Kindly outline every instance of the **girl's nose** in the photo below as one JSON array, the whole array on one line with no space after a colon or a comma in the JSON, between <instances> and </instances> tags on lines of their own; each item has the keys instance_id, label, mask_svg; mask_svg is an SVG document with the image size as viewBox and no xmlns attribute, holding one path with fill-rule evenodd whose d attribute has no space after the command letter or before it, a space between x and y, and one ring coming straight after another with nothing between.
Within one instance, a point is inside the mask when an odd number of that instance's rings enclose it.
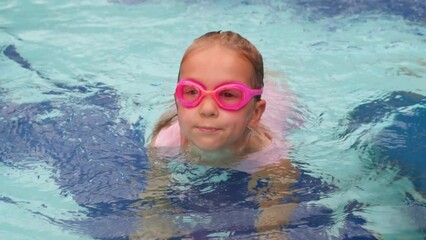
<instances>
[{"instance_id":1,"label":"girl's nose","mask_svg":"<svg viewBox=\"0 0 426 240\"><path fill-rule=\"evenodd\" d=\"M213 96L206 95L202 100L199 106L199 112L202 116L207 117L214 117L218 115L218 106Z\"/></svg>"}]
</instances>

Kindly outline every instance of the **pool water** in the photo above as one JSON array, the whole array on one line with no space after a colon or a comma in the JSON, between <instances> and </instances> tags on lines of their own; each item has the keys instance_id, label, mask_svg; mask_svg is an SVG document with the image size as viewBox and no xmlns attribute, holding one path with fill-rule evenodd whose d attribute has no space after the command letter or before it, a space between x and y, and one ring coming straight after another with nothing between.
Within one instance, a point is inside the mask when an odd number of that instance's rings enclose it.
<instances>
[{"instance_id":1,"label":"pool water","mask_svg":"<svg viewBox=\"0 0 426 240\"><path fill-rule=\"evenodd\" d=\"M160 226L162 220L173 221L188 238L254 238L271 233L258 233L252 228L257 209L251 198L241 191L251 176L234 170L210 168L188 164L172 158L160 167L174 170L175 187L168 189L159 189L151 193L160 204L165 197L181 208L151 208L150 202L140 197L150 173L146 144L153 126L160 115L173 104L172 95L181 56L193 39L211 30L232 30L240 33L252 42L263 54L265 66L273 81L286 81L297 103L293 108L304 125L283 133L293 144L289 158L302 172L301 180L292 187L297 190L300 207L296 209L285 232L289 239L423 239L426 235L426 128L426 4L420 1L325 1L162 1L158 0L86 1L5 0L0 3L0 213L0 239L126 239L136 235L148 225L143 212L150 212Z\"/></svg>"}]
</instances>

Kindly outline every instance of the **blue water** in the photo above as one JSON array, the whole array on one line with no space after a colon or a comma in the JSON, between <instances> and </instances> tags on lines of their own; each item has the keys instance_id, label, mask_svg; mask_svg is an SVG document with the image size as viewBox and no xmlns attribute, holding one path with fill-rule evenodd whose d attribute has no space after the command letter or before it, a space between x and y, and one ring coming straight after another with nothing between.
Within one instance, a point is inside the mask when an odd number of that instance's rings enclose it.
<instances>
[{"instance_id":1,"label":"blue water","mask_svg":"<svg viewBox=\"0 0 426 240\"><path fill-rule=\"evenodd\" d=\"M173 104L172 94L181 55L195 37L212 30L234 30L246 37L256 45L263 54L268 78L287 83L298 104L292 107L304 123L302 127L283 133L292 143L291 160L301 171L301 177L292 187L295 191L291 199L282 199L282 203L299 202L284 232L291 239L424 239L426 232L425 170L426 142L426 2L412 0L342 1L216 1L162 1L158 0L84 1L5 0L0 5L0 239L128 239L145 227L143 214L152 207L149 201L140 197L151 169L146 146L152 126L165 109ZM173 168L177 179L169 189L157 189L157 201L168 200L175 204L171 210L156 210L153 216L176 223L189 239L234 238L252 239L269 233L257 233L253 227L258 207L246 190L250 175L233 170L191 165L170 158L163 168Z\"/></svg>"}]
</instances>

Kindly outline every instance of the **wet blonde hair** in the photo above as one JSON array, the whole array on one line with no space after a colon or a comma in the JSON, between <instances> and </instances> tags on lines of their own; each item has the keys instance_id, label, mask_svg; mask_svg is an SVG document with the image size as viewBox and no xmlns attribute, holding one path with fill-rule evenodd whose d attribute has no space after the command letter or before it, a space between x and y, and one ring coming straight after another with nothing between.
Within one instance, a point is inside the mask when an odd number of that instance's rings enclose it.
<instances>
[{"instance_id":1,"label":"wet blonde hair","mask_svg":"<svg viewBox=\"0 0 426 240\"><path fill-rule=\"evenodd\" d=\"M180 65L179 74L182 65L187 58L194 52L203 49L216 45L222 46L232 50L243 57L250 62L253 68L254 72L254 80L251 87L256 88L262 88L264 85L263 78L264 80L264 73L263 60L262 56L255 46L245 38L239 34L231 31L218 31L214 32L209 32L194 40L192 44L188 48L185 52L182 58Z\"/></svg>"},{"instance_id":2,"label":"wet blonde hair","mask_svg":"<svg viewBox=\"0 0 426 240\"><path fill-rule=\"evenodd\" d=\"M188 47L183 56L180 65L178 77L178 82L179 80L181 67L185 60L194 52L216 45L222 46L232 50L243 57L250 62L253 68L254 72L253 82L251 87L256 88L262 88L264 85L264 69L262 56L255 46L245 38L239 34L231 31L215 31L213 32L209 32L195 39L192 44ZM161 130L163 128L174 122L177 116L177 111L174 109L168 111L160 117L160 119L154 128L151 136L155 137ZM256 99L260 99L259 95Z\"/></svg>"}]
</instances>

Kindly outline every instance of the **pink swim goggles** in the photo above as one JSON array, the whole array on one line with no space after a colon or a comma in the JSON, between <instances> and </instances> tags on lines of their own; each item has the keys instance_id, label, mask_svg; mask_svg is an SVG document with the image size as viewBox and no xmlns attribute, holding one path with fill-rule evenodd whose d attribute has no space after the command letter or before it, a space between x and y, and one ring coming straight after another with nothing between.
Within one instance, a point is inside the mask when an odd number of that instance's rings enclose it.
<instances>
[{"instance_id":1,"label":"pink swim goggles","mask_svg":"<svg viewBox=\"0 0 426 240\"><path fill-rule=\"evenodd\" d=\"M263 91L262 89L250 89L245 85L239 82L231 82L220 85L211 91L206 90L204 86L200 83L194 80L190 79L186 79L178 82L175 93L175 96L178 102L185 107L190 108L197 107L205 96L210 95L214 98L219 107L225 110L236 111L242 108L250 101L252 97L261 95Z\"/></svg>"}]
</instances>

